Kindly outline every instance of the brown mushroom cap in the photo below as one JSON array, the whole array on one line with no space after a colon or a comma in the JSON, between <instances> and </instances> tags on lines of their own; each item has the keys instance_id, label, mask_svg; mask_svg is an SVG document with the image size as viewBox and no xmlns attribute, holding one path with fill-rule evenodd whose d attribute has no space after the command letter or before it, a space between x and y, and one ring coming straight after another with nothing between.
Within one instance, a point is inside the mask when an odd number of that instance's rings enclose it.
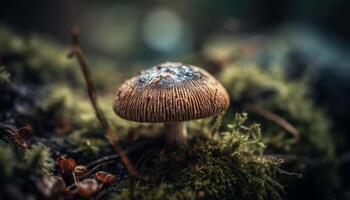
<instances>
[{"instance_id":1,"label":"brown mushroom cap","mask_svg":"<svg viewBox=\"0 0 350 200\"><path fill-rule=\"evenodd\" d=\"M227 109L229 105L229 96L225 89L216 79L203 69L194 66L177 63L167 62L151 68L142 72L137 76L124 82L118 90L114 105L114 110L116 114L125 119L140 122L175 122L186 121L213 116Z\"/></svg>"}]
</instances>

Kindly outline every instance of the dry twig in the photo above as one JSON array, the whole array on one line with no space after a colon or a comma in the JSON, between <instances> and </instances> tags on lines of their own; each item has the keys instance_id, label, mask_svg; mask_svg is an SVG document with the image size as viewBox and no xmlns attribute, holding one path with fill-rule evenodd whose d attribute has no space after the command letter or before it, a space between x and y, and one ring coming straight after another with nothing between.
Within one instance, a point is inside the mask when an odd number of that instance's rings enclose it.
<instances>
[{"instance_id":1,"label":"dry twig","mask_svg":"<svg viewBox=\"0 0 350 200\"><path fill-rule=\"evenodd\" d=\"M299 141L300 139L300 135L298 130L291 124L283 118L282 117L263 108L257 106L253 104L245 104L244 107L245 110L249 112L255 113L275 123L283 128L288 132L294 137L295 141Z\"/></svg>"},{"instance_id":2,"label":"dry twig","mask_svg":"<svg viewBox=\"0 0 350 200\"><path fill-rule=\"evenodd\" d=\"M106 119L98 103L96 92L92 79L92 76L88 65L84 58L83 53L80 47L79 42L79 29L75 27L72 29L70 37L71 37L71 51L68 57L76 57L79 63L84 76L85 81L87 86L87 91L96 115L96 116L106 133L105 136L114 149L121 159L122 162L127 169L129 174L134 177L141 177L137 170L131 163L126 153L123 149L118 143L118 138L117 134L115 134L110 125Z\"/></svg>"}]
</instances>

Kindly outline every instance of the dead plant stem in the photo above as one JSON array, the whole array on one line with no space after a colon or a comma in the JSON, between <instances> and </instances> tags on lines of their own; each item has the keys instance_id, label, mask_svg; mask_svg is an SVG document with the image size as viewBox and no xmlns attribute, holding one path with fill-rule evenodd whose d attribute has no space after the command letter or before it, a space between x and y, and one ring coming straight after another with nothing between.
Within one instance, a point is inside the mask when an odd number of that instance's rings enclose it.
<instances>
[{"instance_id":1,"label":"dead plant stem","mask_svg":"<svg viewBox=\"0 0 350 200\"><path fill-rule=\"evenodd\" d=\"M75 27L72 29L70 37L71 37L71 54L70 52L69 57L75 56L79 63L84 76L87 88L87 92L90 99L95 112L97 118L101 125L105 131L105 136L114 149L121 159L122 162L128 171L129 175L136 177L140 177L140 174L132 164L123 148L119 145L118 141L118 137L116 133L115 134L105 117L100 106L99 107L98 100L96 90L93 83L91 74L90 69L85 59L82 51L79 44L79 29Z\"/></svg>"}]
</instances>

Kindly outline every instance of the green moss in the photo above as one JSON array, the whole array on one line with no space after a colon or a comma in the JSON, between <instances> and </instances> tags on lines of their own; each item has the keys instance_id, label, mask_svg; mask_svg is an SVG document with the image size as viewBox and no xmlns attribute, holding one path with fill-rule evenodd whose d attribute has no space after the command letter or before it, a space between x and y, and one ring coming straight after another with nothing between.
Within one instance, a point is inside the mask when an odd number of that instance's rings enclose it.
<instances>
[{"instance_id":1,"label":"green moss","mask_svg":"<svg viewBox=\"0 0 350 200\"><path fill-rule=\"evenodd\" d=\"M46 147L42 145L35 145L25 152L23 157L24 161L24 168L29 172L34 175L47 175L51 173L53 171L54 161L51 157L51 155L50 150Z\"/></svg>"},{"instance_id":2,"label":"green moss","mask_svg":"<svg viewBox=\"0 0 350 200\"><path fill-rule=\"evenodd\" d=\"M42 112L47 113L53 113L53 117L58 119L61 118L68 120L73 127L75 131L92 132L103 132L100 127L100 125L96 117L89 98L85 94L85 90L81 91L73 89L64 84L59 85L47 88L49 92L43 97L39 103L39 106ZM107 119L111 124L118 132L119 135L125 136L127 132L128 128L137 125L137 123L130 123L123 120L117 116L114 112L112 108L114 97L114 95L107 95L99 97L99 103Z\"/></svg>"},{"instance_id":3,"label":"green moss","mask_svg":"<svg viewBox=\"0 0 350 200\"><path fill-rule=\"evenodd\" d=\"M179 190L181 191L174 192L174 187L173 189L171 185L164 184L160 184L160 185L145 191L141 191L141 190L134 191L134 198L136 199L153 200L195 200L196 198L196 194L193 190L189 189L190 188ZM122 191L118 194L112 194L110 198L112 200L129 200L131 195L130 194L130 190L126 189L122 189Z\"/></svg>"},{"instance_id":4,"label":"green moss","mask_svg":"<svg viewBox=\"0 0 350 200\"><path fill-rule=\"evenodd\" d=\"M284 153L289 152L300 154L306 154L310 156L319 156L331 158L334 154L334 148L330 132L329 123L325 115L320 109L315 107L309 95L305 81L286 81L280 71L264 70L252 66L248 67L228 66L220 75L220 79L228 90L232 99L232 108L242 110L245 103L251 103L275 113L281 116L296 127L300 134L301 138L299 142L294 141L291 136L287 131L273 123L259 116L252 114L253 118L262 123L265 135L264 139L267 143L269 147L269 151L276 153L280 152Z\"/></svg>"},{"instance_id":5,"label":"green moss","mask_svg":"<svg viewBox=\"0 0 350 200\"><path fill-rule=\"evenodd\" d=\"M10 74L7 72L3 66L0 66L0 84L8 83L10 78Z\"/></svg>"},{"instance_id":6,"label":"green moss","mask_svg":"<svg viewBox=\"0 0 350 200\"><path fill-rule=\"evenodd\" d=\"M16 82L28 82L40 85L45 84L65 83L70 85L72 87L83 89L86 87L78 63L75 59L68 59L69 48L68 44L64 46L44 36L34 34L23 37L3 26L0 26L0 56L3 58L1 64L4 65L9 72L14 75L12 79ZM108 60L96 57L87 56L92 71L94 75L94 81L98 89L107 89L110 91L114 90L123 80L120 76L116 68L116 61Z\"/></svg>"},{"instance_id":7,"label":"green moss","mask_svg":"<svg viewBox=\"0 0 350 200\"><path fill-rule=\"evenodd\" d=\"M15 163L13 159L14 158L14 154L12 150L9 146L3 145L1 145L0 152L0 171L2 172L0 176L1 177L10 177L13 173Z\"/></svg>"},{"instance_id":8,"label":"green moss","mask_svg":"<svg viewBox=\"0 0 350 200\"><path fill-rule=\"evenodd\" d=\"M51 83L55 81L61 81L69 79L75 84L83 82L75 76L79 71L74 67L74 63L68 60L66 55L68 51L56 43L44 38L33 35L26 37L22 37L15 33L4 27L0 27L0 51L2 55L4 64L11 74L14 74L13 79L16 82L28 81L39 84L46 83Z\"/></svg>"},{"instance_id":9,"label":"green moss","mask_svg":"<svg viewBox=\"0 0 350 200\"><path fill-rule=\"evenodd\" d=\"M35 144L28 148L24 148L19 146L10 136L11 132L8 132L4 127L0 127L0 131L2 135L0 138L0 168L1 174L5 177L27 175L36 175L38 176L43 175L47 175L53 172L54 164L50 150L48 147L42 144Z\"/></svg>"},{"instance_id":10,"label":"green moss","mask_svg":"<svg viewBox=\"0 0 350 200\"><path fill-rule=\"evenodd\" d=\"M83 91L75 91L71 89L66 85L59 85L57 86L51 87L47 89L49 91L48 95L44 96L42 102L39 102L39 106L44 113L53 113L53 118L62 118L66 119L76 127L74 128L83 128L91 130L92 129L96 130L99 125L92 107L90 103L87 98L82 98Z\"/></svg>"},{"instance_id":11,"label":"green moss","mask_svg":"<svg viewBox=\"0 0 350 200\"><path fill-rule=\"evenodd\" d=\"M213 138L206 137L193 140L189 146L178 149L167 150L159 156L154 156L153 160L141 164L141 172L147 175L147 181L136 183L135 193L141 199L153 199L147 197L154 192L159 192L160 198L171 199L175 196L180 197L184 197L178 199L193 199L196 193L202 192L205 199L281 199L282 186L274 178L281 172L278 167L281 161L277 160L264 158L262 154L265 147L261 140L260 126L256 124L249 126L245 126L246 115L242 114L236 116L235 120L227 132L222 132Z\"/></svg>"},{"instance_id":12,"label":"green moss","mask_svg":"<svg viewBox=\"0 0 350 200\"><path fill-rule=\"evenodd\" d=\"M66 145L71 149L73 149L73 152L79 155L88 156L93 156L100 155L104 153L110 153L109 145L107 141L102 136L97 138L92 136L89 136L89 134L78 131L76 131L66 137L65 142L66 140Z\"/></svg>"},{"instance_id":13,"label":"green moss","mask_svg":"<svg viewBox=\"0 0 350 200\"><path fill-rule=\"evenodd\" d=\"M226 129L226 125L220 126L220 117L215 120L201 120L189 123L189 133L192 137L189 146L181 149L162 149L158 145L144 147L137 152L133 152L130 158L139 159L136 165L143 175L147 177L145 181L139 180L135 182L134 189L130 188L129 179L123 179L123 171L118 186L109 187L111 198L120 199L128 199L131 191L136 199L257 199L280 199L284 189L275 179L281 171L279 167L281 161L263 156L265 145L262 139L259 125L253 124L249 126L245 125L246 115L237 115L235 119ZM30 101L30 106L33 110L32 115L24 116L24 123L33 123L33 147L16 152L17 147L8 145L14 153L13 164L3 170L10 172L12 167L12 179L20 181L13 182L33 195L37 192L34 187L26 187L32 180L43 175L53 173L60 175L53 168L53 156L51 152L63 153L76 159L77 163L84 165L93 160L115 152L107 143L103 136L104 132L100 127L85 91L79 67L75 61L67 60L66 56L68 49L50 40L36 36L22 38L10 31L0 28L0 51L3 57L9 56L5 60L6 69L11 73L11 78L15 84L26 85L26 83L34 84L39 95L23 98L23 102ZM108 93L99 98L99 102L108 119L122 140L129 134L144 135L155 135L161 132L161 126L126 122L115 115L112 108L114 93ZM93 72L98 89L115 88L118 81L123 80L110 64L111 62L92 59ZM65 120L70 126L62 139L55 134L57 120ZM108 166L104 166L107 171L116 169ZM1 146L4 156L9 152ZM0 158L5 162L9 157L2 157L0 151ZM145 153L148 148L153 150L151 154ZM23 115L18 115L19 119L14 120L22 120ZM142 153L141 157L134 156ZM44 138L37 138L40 134Z\"/></svg>"},{"instance_id":14,"label":"green moss","mask_svg":"<svg viewBox=\"0 0 350 200\"><path fill-rule=\"evenodd\" d=\"M98 155L109 152L112 152L107 141L104 136L105 132L101 127L96 117L90 101L84 94L83 91L78 91L70 88L66 85L62 84L52 87L45 88L48 92L44 95L42 97L38 103L38 105L41 115L47 116L51 116L50 119L54 121L63 120L70 125L63 139L65 141L63 145L68 148L73 152L77 154L88 155ZM125 139L128 134L132 132L136 133L139 135L154 135L160 132L160 125L142 124L123 120L115 114L112 108L114 98L113 95L107 95L99 98L99 102L106 117L120 139L121 140Z\"/></svg>"}]
</instances>

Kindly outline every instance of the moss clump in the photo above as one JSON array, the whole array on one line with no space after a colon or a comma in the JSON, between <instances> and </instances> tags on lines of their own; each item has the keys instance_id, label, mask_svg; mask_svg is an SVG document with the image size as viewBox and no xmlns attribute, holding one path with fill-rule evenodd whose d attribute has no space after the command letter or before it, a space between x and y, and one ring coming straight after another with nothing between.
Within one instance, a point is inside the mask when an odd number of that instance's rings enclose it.
<instances>
[{"instance_id":1,"label":"moss clump","mask_svg":"<svg viewBox=\"0 0 350 200\"><path fill-rule=\"evenodd\" d=\"M0 171L2 172L0 176L1 177L0 179L4 178L9 177L13 174L14 164L15 164L13 160L14 155L12 150L10 147L6 146L2 146L0 149Z\"/></svg>"},{"instance_id":2,"label":"moss clump","mask_svg":"<svg viewBox=\"0 0 350 200\"><path fill-rule=\"evenodd\" d=\"M259 116L252 114L252 116L263 124L265 136L265 140L269 147L269 151L275 153L293 153L302 154L314 157L320 157L332 158L334 155L334 147L330 133L329 123L323 112L319 109L315 107L313 101L308 96L307 86L305 81L286 81L281 73L277 71L265 71L256 67L249 67L229 66L220 74L220 79L228 90L232 99L233 108L244 109L244 103L252 103L279 115L288 121L296 127L300 134L301 140L297 142L293 140L287 131L271 122Z\"/></svg>"},{"instance_id":3,"label":"moss clump","mask_svg":"<svg viewBox=\"0 0 350 200\"><path fill-rule=\"evenodd\" d=\"M136 193L133 195L139 199L150 200L195 200L198 195L197 193L189 188L180 190L181 191L174 192L174 190L173 186L165 184L159 184L161 185L145 190L141 190L133 191ZM110 199L113 200L129 200L131 195L129 189L122 189L121 193L116 194L116 193L112 194Z\"/></svg>"},{"instance_id":4,"label":"moss clump","mask_svg":"<svg viewBox=\"0 0 350 200\"><path fill-rule=\"evenodd\" d=\"M51 173L53 171L54 161L51 156L50 151L46 146L40 145L33 145L29 150L25 152L23 157L24 161L24 168L32 174L35 175L47 175Z\"/></svg>"},{"instance_id":5,"label":"moss clump","mask_svg":"<svg viewBox=\"0 0 350 200\"><path fill-rule=\"evenodd\" d=\"M44 113L53 115L52 118L63 118L69 121L75 130L83 129L90 132L95 131L101 131L100 126L96 117L90 101L84 94L84 90L71 89L68 85L64 84L53 86L46 88L47 91L38 104L39 109ZM127 123L116 116L112 108L114 97L112 94L99 97L99 101L101 108L112 125L112 126L118 130L119 134L126 135L126 130L129 123Z\"/></svg>"},{"instance_id":6,"label":"moss clump","mask_svg":"<svg viewBox=\"0 0 350 200\"><path fill-rule=\"evenodd\" d=\"M19 134L19 130L12 126L8 125L0 124L0 169L5 178L21 176L28 175L34 175L36 176L47 175L53 172L54 168L54 163L53 156L50 149L47 145L41 143L45 141L43 139L41 142L35 141L35 143L31 145L24 146L19 144L19 140L20 141L24 140L32 142L26 142L29 144L33 142L32 138L25 139L20 136L16 136L23 139L15 140L13 134ZM28 176L21 178L27 181ZM0 182L2 181L0 178Z\"/></svg>"},{"instance_id":7,"label":"moss clump","mask_svg":"<svg viewBox=\"0 0 350 200\"><path fill-rule=\"evenodd\" d=\"M273 159L268 159L263 157L264 145L261 141L260 125L254 124L248 127L244 125L247 115L241 114L236 116L236 119L227 132L222 132L213 138L206 137L193 140L189 146L179 149L167 150L158 156L154 157L151 162L142 163L141 171L147 175L147 181L136 183L135 195L139 199L153 199L149 194L156 192L160 199L173 199L176 197L181 197L178 199L193 199L199 194L205 199L281 199L282 186L275 179L276 175L281 172L279 168L280 161Z\"/></svg>"},{"instance_id":8,"label":"moss clump","mask_svg":"<svg viewBox=\"0 0 350 200\"><path fill-rule=\"evenodd\" d=\"M2 174L5 178L12 176L20 176L24 174L28 174L38 176L47 175L53 172L54 166L54 161L51 154L50 150L47 146L40 144L36 144L31 147L27 149L23 149L23 148L13 144L8 143L1 137L0 144L0 167Z\"/></svg>"},{"instance_id":9,"label":"moss clump","mask_svg":"<svg viewBox=\"0 0 350 200\"><path fill-rule=\"evenodd\" d=\"M234 112L238 110L245 110L245 105L249 103L277 114L292 124L299 132L301 140L297 141L286 130L261 116L254 113L250 113L250 120L261 122L264 134L262 139L267 146L266 152L270 154L279 154L282 158L286 158L287 162L282 167L288 171L298 172L302 174L304 178L297 180L292 177L288 177L282 180L283 183L289 186L287 190L291 198L297 199L304 198L331 199L337 185L336 181L334 145L330 132L329 122L323 111L315 106L308 93L307 81L301 80L297 80L287 81L282 72L273 70L273 68L265 70L252 66L241 67L239 66L227 66L220 75L221 80L230 93ZM290 156L295 159L289 159Z\"/></svg>"},{"instance_id":10,"label":"moss clump","mask_svg":"<svg viewBox=\"0 0 350 200\"><path fill-rule=\"evenodd\" d=\"M85 88L84 83L77 61L68 59L69 48L58 43L46 37L33 34L23 37L4 26L0 26L0 66L4 65L9 73L14 74L13 79L14 83L26 83L32 85L37 85L61 83L68 83L71 87L78 88ZM116 69L116 63L118 62L95 57L88 60L92 67L93 65L94 80L98 89L114 89L123 79L118 77L119 73Z\"/></svg>"},{"instance_id":11,"label":"moss clump","mask_svg":"<svg viewBox=\"0 0 350 200\"><path fill-rule=\"evenodd\" d=\"M60 80L60 81L67 80L67 76L75 85L79 82L75 75L79 71L73 67L74 63L70 62L66 57L67 51L61 46L51 40L40 38L34 35L26 37L22 37L8 29L4 27L0 27L0 48L1 64L5 66L11 74L15 74L14 79L15 82L22 82L22 81L39 84L48 83Z\"/></svg>"},{"instance_id":12,"label":"moss clump","mask_svg":"<svg viewBox=\"0 0 350 200\"><path fill-rule=\"evenodd\" d=\"M0 66L0 85L6 83L8 83L10 78L10 74L7 72L3 66Z\"/></svg>"},{"instance_id":13,"label":"moss clump","mask_svg":"<svg viewBox=\"0 0 350 200\"><path fill-rule=\"evenodd\" d=\"M62 84L56 86L47 88L47 92L38 103L38 111L45 116L51 116L50 119L54 121L53 123L59 124L60 120L64 122L66 127L61 128L67 130L57 130L56 126L55 131L57 136L61 136L64 141L62 145L68 150L70 154L74 153L84 155L95 156L102 153L112 153L113 151L108 147L109 145L107 141L104 137L105 132L100 126L96 118L95 113L89 100L82 92L70 88L66 85ZM112 106L113 97L110 94L99 98L100 105L110 123L119 136L122 140L133 128L137 127L137 123L129 123L117 117L113 111Z\"/></svg>"}]
</instances>

